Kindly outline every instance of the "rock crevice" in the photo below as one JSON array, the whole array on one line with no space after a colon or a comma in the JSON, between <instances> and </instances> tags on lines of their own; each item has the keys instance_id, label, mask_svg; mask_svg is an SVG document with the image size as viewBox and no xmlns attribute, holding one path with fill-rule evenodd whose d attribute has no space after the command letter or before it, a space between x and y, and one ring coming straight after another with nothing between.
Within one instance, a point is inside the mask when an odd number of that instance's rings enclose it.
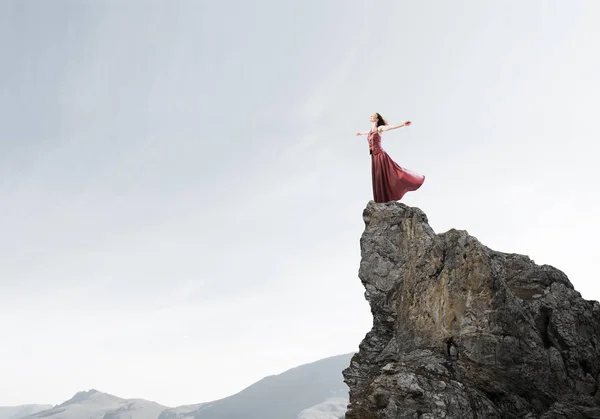
<instances>
[{"instance_id":1,"label":"rock crevice","mask_svg":"<svg viewBox=\"0 0 600 419\"><path fill-rule=\"evenodd\" d=\"M359 273L373 316L373 328L366 336L343 376L350 389L350 405L345 419L524 418L600 418L600 303L582 299L564 273L548 265L539 266L526 256L502 253L489 249L465 231L453 230L436 235L423 212L400 203L377 204L370 202L364 212L365 230L361 238L361 261Z\"/></svg>"}]
</instances>

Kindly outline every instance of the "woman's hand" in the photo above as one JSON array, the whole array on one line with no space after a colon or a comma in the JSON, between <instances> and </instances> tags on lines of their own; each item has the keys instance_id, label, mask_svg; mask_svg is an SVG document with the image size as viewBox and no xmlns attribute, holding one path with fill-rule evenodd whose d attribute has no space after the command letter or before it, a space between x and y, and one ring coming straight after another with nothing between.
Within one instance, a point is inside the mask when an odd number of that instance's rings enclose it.
<instances>
[{"instance_id":1,"label":"woman's hand","mask_svg":"<svg viewBox=\"0 0 600 419\"><path fill-rule=\"evenodd\" d=\"M409 126L413 123L411 121L407 121L403 124L406 126Z\"/></svg>"},{"instance_id":2,"label":"woman's hand","mask_svg":"<svg viewBox=\"0 0 600 419\"><path fill-rule=\"evenodd\" d=\"M362 132L358 132L357 134L356 132L356 136L360 136L364 134Z\"/></svg>"}]
</instances>

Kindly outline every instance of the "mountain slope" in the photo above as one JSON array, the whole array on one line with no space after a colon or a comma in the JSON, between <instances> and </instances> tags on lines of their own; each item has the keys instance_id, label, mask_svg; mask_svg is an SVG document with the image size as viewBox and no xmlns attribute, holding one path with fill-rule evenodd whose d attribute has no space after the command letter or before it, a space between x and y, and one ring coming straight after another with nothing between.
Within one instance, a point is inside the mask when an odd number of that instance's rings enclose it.
<instances>
[{"instance_id":1,"label":"mountain slope","mask_svg":"<svg viewBox=\"0 0 600 419\"><path fill-rule=\"evenodd\" d=\"M297 419L338 419L342 418L346 410L348 402L348 397L332 397L323 402L302 411L297 417Z\"/></svg>"},{"instance_id":2,"label":"mountain slope","mask_svg":"<svg viewBox=\"0 0 600 419\"><path fill-rule=\"evenodd\" d=\"M29 415L51 408L53 406L47 405L20 405L22 406L6 407L0 407L0 419L20 419L24 418Z\"/></svg>"},{"instance_id":3,"label":"mountain slope","mask_svg":"<svg viewBox=\"0 0 600 419\"><path fill-rule=\"evenodd\" d=\"M266 377L236 394L213 402L169 408L153 402L137 399L128 400L94 390L78 393L69 400L57 406L42 406L28 410L26 406L6 408L0 408L0 419L337 419L344 415L348 401L348 388L343 381L342 370L348 366L352 353L328 358L294 368L278 375Z\"/></svg>"},{"instance_id":4,"label":"mountain slope","mask_svg":"<svg viewBox=\"0 0 600 419\"><path fill-rule=\"evenodd\" d=\"M200 404L181 406L174 408L170 408L164 411L159 415L158 419L187 419L192 417L193 412L197 411L200 407L206 405L206 403L200 403Z\"/></svg>"},{"instance_id":5,"label":"mountain slope","mask_svg":"<svg viewBox=\"0 0 600 419\"><path fill-rule=\"evenodd\" d=\"M341 371L349 365L352 353L324 359L313 363L300 366L275 376L267 377L242 391L227 398L203 405L188 417L198 419L296 419L301 412L320 404L331 398L342 398L347 400L348 394L348 387L344 384Z\"/></svg>"},{"instance_id":6,"label":"mountain slope","mask_svg":"<svg viewBox=\"0 0 600 419\"><path fill-rule=\"evenodd\" d=\"M100 392L96 390L90 390L90 391L77 393L73 398L61 404L50 409L33 414L26 417L28 419L128 419L155 419L167 408L157 403L138 399L122 399L112 395Z\"/></svg>"}]
</instances>

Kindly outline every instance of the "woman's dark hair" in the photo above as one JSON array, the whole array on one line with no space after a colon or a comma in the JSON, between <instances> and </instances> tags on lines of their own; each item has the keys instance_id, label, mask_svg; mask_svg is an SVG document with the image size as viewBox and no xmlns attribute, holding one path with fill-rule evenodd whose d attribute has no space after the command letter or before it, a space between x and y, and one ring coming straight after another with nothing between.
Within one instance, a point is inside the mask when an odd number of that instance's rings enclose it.
<instances>
[{"instance_id":1,"label":"woman's dark hair","mask_svg":"<svg viewBox=\"0 0 600 419\"><path fill-rule=\"evenodd\" d=\"M383 125L387 125L388 123L384 119L379 113L374 114L378 117L377 124L378 127Z\"/></svg>"}]
</instances>

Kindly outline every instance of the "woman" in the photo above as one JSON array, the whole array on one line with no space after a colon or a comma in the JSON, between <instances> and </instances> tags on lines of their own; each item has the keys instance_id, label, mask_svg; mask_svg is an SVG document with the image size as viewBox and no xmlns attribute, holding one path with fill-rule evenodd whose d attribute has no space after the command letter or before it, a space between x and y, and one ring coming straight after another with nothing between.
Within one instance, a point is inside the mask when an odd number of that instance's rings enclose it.
<instances>
[{"instance_id":1,"label":"woman","mask_svg":"<svg viewBox=\"0 0 600 419\"><path fill-rule=\"evenodd\" d=\"M370 131L360 132L356 134L357 136L364 135L368 135L368 140L372 164L372 178L374 202L381 203L400 200L406 192L416 190L424 183L425 177L401 167L393 161L390 157L381 147L381 133L392 130L411 125L410 120L400 125L390 125L383 119L379 113L372 114L369 120L372 124L372 128Z\"/></svg>"}]
</instances>

